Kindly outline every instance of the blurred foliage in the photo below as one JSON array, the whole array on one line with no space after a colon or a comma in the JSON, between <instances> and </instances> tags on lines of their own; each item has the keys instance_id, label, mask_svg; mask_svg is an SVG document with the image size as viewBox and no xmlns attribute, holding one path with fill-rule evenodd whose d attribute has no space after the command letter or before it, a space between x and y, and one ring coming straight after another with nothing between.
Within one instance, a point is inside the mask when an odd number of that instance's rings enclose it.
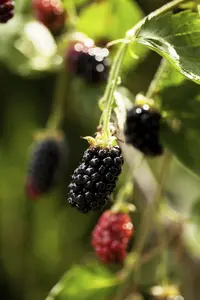
<instances>
[{"instance_id":1,"label":"blurred foliage","mask_svg":"<svg viewBox=\"0 0 200 300\"><path fill-rule=\"evenodd\" d=\"M105 86L89 86L79 79L68 76L71 83L70 88L66 92L65 120L63 125L69 145L69 158L65 176L56 189L35 203L29 202L24 196L24 179L29 148L35 131L44 128L52 109L56 72L60 69L63 59L57 48L59 37L55 39L43 25L33 19L31 11L31 1L16 0L16 16L8 23L0 26L0 77L1 81L0 120L0 188L1 192L0 227L1 246L0 259L0 290L4 300L26 300L45 299L51 289L66 270L69 270L61 280L66 288L57 291L58 297L46 299L101 299L114 291L116 282L112 272L97 264L84 266L85 258L93 257L90 246L90 235L99 213L83 215L66 205L65 197L70 175L80 159L87 143L79 137L95 133L100 113L97 102L103 94ZM180 161L198 175L200 170L199 153L199 86L185 78L171 68L163 81L156 99L161 105L163 111L172 117L177 116L181 123L180 131L174 132L168 124L163 127L162 137L165 143L175 154ZM101 38L109 40L123 38L125 32L136 24L144 14L136 1L124 0L110 0L108 1L97 1L80 12L80 18L77 25L79 31L83 31L96 41ZM173 173L166 184L166 191L171 195L169 199L176 204L176 208L184 213L190 211L193 203L199 203L199 180L174 159L173 166ZM138 89L145 90L149 83L159 60L157 54L150 54L143 46L139 45L133 50L140 56L140 60L136 60L128 53L125 59L123 70L126 79L122 83L136 95ZM141 270L141 277L144 285L155 283L156 271L155 265L160 258L155 259ZM159 1L139 1L147 11L161 5ZM153 161L155 175L161 163ZM75 0L78 6L88 2L85 0ZM69 268L76 263L82 263L83 266ZM199 217L199 211L195 206L194 211L198 213L195 222ZM159 22L157 29L161 27ZM115 54L115 46L112 53ZM136 214L135 224L138 218Z\"/></svg>"},{"instance_id":2,"label":"blurred foliage","mask_svg":"<svg viewBox=\"0 0 200 300\"><path fill-rule=\"evenodd\" d=\"M84 266L75 266L68 271L55 287L51 291L49 295L46 300L51 300L55 299L62 300L68 299L75 300L79 300L83 299L87 300L95 298L95 299L100 300L106 299L107 296L111 296L115 287L118 283L114 275L107 270L107 269L96 262L92 263L91 262Z\"/></svg>"}]
</instances>

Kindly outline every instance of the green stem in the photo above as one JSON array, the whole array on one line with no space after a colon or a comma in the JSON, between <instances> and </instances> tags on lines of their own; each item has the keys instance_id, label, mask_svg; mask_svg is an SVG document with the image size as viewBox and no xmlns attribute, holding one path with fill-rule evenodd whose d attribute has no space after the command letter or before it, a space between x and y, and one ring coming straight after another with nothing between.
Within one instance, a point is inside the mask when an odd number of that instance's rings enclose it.
<instances>
[{"instance_id":1,"label":"green stem","mask_svg":"<svg viewBox=\"0 0 200 300\"><path fill-rule=\"evenodd\" d=\"M168 64L167 60L163 58L161 61L160 66L159 66L157 71L147 91L146 96L147 98L151 98L151 97L153 98L156 93L157 92L160 81L161 81L165 71L166 71L166 68Z\"/></svg>"},{"instance_id":2,"label":"green stem","mask_svg":"<svg viewBox=\"0 0 200 300\"><path fill-rule=\"evenodd\" d=\"M77 13L76 6L74 2L74 0L65 0L65 1L63 0L64 4L63 4L65 9L66 9L68 17L67 20L67 24L70 25L72 32L76 28L76 24L78 19Z\"/></svg>"},{"instance_id":3,"label":"green stem","mask_svg":"<svg viewBox=\"0 0 200 300\"><path fill-rule=\"evenodd\" d=\"M27 1L25 0L19 0L18 4L16 6L16 10L22 14L23 14L27 7Z\"/></svg>"},{"instance_id":4,"label":"green stem","mask_svg":"<svg viewBox=\"0 0 200 300\"><path fill-rule=\"evenodd\" d=\"M143 161L144 157L142 156L138 163L130 170L125 178L124 183L120 188L116 198L116 200L113 206L113 210L117 209L120 205L127 201L128 197L129 197L133 194L134 190L133 176L135 171L138 169Z\"/></svg>"},{"instance_id":5,"label":"green stem","mask_svg":"<svg viewBox=\"0 0 200 300\"><path fill-rule=\"evenodd\" d=\"M114 92L117 86L117 85L119 74L123 60L125 54L127 49L128 45L127 43L123 43L120 47L115 57L110 73L108 82L104 96L104 101L106 104L106 106L104 110L102 115L103 123L103 132L106 142L109 138L110 134L109 128L109 125L111 114L114 98Z\"/></svg>"},{"instance_id":6,"label":"green stem","mask_svg":"<svg viewBox=\"0 0 200 300\"><path fill-rule=\"evenodd\" d=\"M159 181L157 190L154 198L148 205L145 212L144 212L140 228L138 234L139 239L136 242L135 251L137 255L138 258L140 258L149 232L150 232L153 225L153 219L156 205L160 199L161 198L164 185L168 172L169 164L170 166L171 154L167 150L164 155L162 168L161 170L160 179Z\"/></svg>"},{"instance_id":7,"label":"green stem","mask_svg":"<svg viewBox=\"0 0 200 300\"><path fill-rule=\"evenodd\" d=\"M54 100L52 111L52 113L49 118L46 127L49 129L57 129L60 125L61 122L63 118L64 110L65 97L66 85L66 72L63 68L58 74L57 76L56 83L55 91Z\"/></svg>"}]
</instances>

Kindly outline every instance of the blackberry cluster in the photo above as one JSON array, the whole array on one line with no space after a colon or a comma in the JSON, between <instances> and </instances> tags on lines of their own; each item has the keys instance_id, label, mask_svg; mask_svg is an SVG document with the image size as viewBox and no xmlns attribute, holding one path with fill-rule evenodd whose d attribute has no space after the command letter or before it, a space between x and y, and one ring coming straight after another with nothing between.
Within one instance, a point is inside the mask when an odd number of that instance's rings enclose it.
<instances>
[{"instance_id":1,"label":"blackberry cluster","mask_svg":"<svg viewBox=\"0 0 200 300\"><path fill-rule=\"evenodd\" d=\"M31 155L28 167L25 184L25 192L28 197L33 200L37 198L41 195L49 191L57 181L59 177L64 157L65 146L64 141L58 141L52 138L53 139L49 138L37 143L32 147L34 147Z\"/></svg>"},{"instance_id":2,"label":"blackberry cluster","mask_svg":"<svg viewBox=\"0 0 200 300\"><path fill-rule=\"evenodd\" d=\"M92 244L99 259L105 263L119 263L123 262L127 254L126 250L133 233L133 225L130 218L128 214L120 213L115 213L111 211L105 211L100 218L92 233Z\"/></svg>"},{"instance_id":3,"label":"blackberry cluster","mask_svg":"<svg viewBox=\"0 0 200 300\"><path fill-rule=\"evenodd\" d=\"M94 46L87 46L81 42L76 42L70 46L67 52L67 65L71 72L82 78L89 83L95 83L93 84L101 83L106 81L108 77L109 69L110 62L108 58L109 53L108 49Z\"/></svg>"},{"instance_id":4,"label":"blackberry cluster","mask_svg":"<svg viewBox=\"0 0 200 300\"><path fill-rule=\"evenodd\" d=\"M60 0L32 0L33 13L34 13L36 19L45 25L51 32L55 34L59 34L65 25L66 13L63 8Z\"/></svg>"},{"instance_id":5,"label":"blackberry cluster","mask_svg":"<svg viewBox=\"0 0 200 300\"><path fill-rule=\"evenodd\" d=\"M127 112L127 117L125 127L125 132L124 130L126 141L127 143L132 145L139 150L144 154L148 156L155 156L163 154L163 147L160 142L159 136L161 117L160 113L146 104L142 106L137 105Z\"/></svg>"},{"instance_id":6,"label":"blackberry cluster","mask_svg":"<svg viewBox=\"0 0 200 300\"><path fill-rule=\"evenodd\" d=\"M117 178L121 172L121 167L123 163L123 158L121 155L121 149L117 146L109 148L92 147L85 151L83 158L79 166L76 168L72 177L72 181L69 186L68 203L77 208L81 212L85 213L91 210L99 209L104 207L109 196L113 191L116 185Z\"/></svg>"},{"instance_id":7,"label":"blackberry cluster","mask_svg":"<svg viewBox=\"0 0 200 300\"><path fill-rule=\"evenodd\" d=\"M14 16L14 9L15 5L14 1L8 0L0 0L0 23L5 23L9 20Z\"/></svg>"}]
</instances>

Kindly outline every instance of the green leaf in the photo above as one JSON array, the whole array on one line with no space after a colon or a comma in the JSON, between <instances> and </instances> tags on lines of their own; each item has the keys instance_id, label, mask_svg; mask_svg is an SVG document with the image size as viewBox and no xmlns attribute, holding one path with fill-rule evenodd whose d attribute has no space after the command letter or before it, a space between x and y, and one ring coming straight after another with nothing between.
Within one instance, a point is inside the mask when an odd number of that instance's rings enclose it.
<instances>
[{"instance_id":1,"label":"green leaf","mask_svg":"<svg viewBox=\"0 0 200 300\"><path fill-rule=\"evenodd\" d=\"M51 291L49 295L45 300L53 300L55 299L60 300L64 300L68 299L73 300L103 300L107 296L111 294L118 283L116 278L106 269L101 265L97 263L91 263L86 266L75 266L70 269L64 276L61 280Z\"/></svg>"},{"instance_id":2,"label":"green leaf","mask_svg":"<svg viewBox=\"0 0 200 300\"><path fill-rule=\"evenodd\" d=\"M115 39L124 38L126 31L139 21L143 15L138 5L134 1L126 0L110 0L108 1L104 1L97 3L95 3L90 6L81 13L80 18L77 25L77 29L85 33L92 38L105 37L109 38L110 40Z\"/></svg>"},{"instance_id":3,"label":"green leaf","mask_svg":"<svg viewBox=\"0 0 200 300\"><path fill-rule=\"evenodd\" d=\"M197 175L200 176L200 155L199 157L200 149L200 141L199 137L200 135L200 131L189 128L187 126L183 125L181 127L177 132L173 130L170 126L165 123L162 125L161 136L161 137L164 143L172 152L183 164Z\"/></svg>"},{"instance_id":4,"label":"green leaf","mask_svg":"<svg viewBox=\"0 0 200 300\"><path fill-rule=\"evenodd\" d=\"M199 17L197 13L193 13L189 11L185 11L180 13L176 14L169 13L149 18L148 17L140 29L137 34L137 42L145 45L157 52L162 56L166 58L176 69L189 79L194 81L200 84L200 21Z\"/></svg>"},{"instance_id":5,"label":"green leaf","mask_svg":"<svg viewBox=\"0 0 200 300\"><path fill-rule=\"evenodd\" d=\"M161 138L163 142L178 159L185 166L198 176L200 175L200 138L199 140L200 132L200 86L197 84L187 79L172 67L169 65L160 82L157 88L157 92L155 99L160 105L162 113L167 116L167 118L167 123L165 118L161 128ZM174 120L175 118L177 124L175 129L171 128L173 123L168 122L168 120Z\"/></svg>"}]
</instances>

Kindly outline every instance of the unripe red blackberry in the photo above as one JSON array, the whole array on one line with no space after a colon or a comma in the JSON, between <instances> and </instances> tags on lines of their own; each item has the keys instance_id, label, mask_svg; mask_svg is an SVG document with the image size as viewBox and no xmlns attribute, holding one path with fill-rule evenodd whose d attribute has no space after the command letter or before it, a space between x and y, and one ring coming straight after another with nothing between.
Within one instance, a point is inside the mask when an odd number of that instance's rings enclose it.
<instances>
[{"instance_id":1,"label":"unripe red blackberry","mask_svg":"<svg viewBox=\"0 0 200 300\"><path fill-rule=\"evenodd\" d=\"M83 42L76 42L71 44L66 54L67 66L71 72L82 78L89 83L101 83L106 81L108 77L109 69L109 65L110 63L108 57L109 53L108 49L94 46L94 44L89 45Z\"/></svg>"},{"instance_id":2,"label":"unripe red blackberry","mask_svg":"<svg viewBox=\"0 0 200 300\"><path fill-rule=\"evenodd\" d=\"M63 162L65 156L66 146L63 140L57 140L54 138L47 138L33 145L33 150L29 161L28 170L26 175L25 186L25 192L28 197L29 198L34 200L51 189L58 180Z\"/></svg>"},{"instance_id":3,"label":"unripe red blackberry","mask_svg":"<svg viewBox=\"0 0 200 300\"><path fill-rule=\"evenodd\" d=\"M126 249L127 251L128 244L132 236L133 232L133 225L130 218L128 214L118 212L118 213L110 211L105 211L100 218L92 233L92 246L94 247L96 254L99 258L101 260L105 263L122 263L127 255Z\"/></svg>"},{"instance_id":4,"label":"unripe red blackberry","mask_svg":"<svg viewBox=\"0 0 200 300\"><path fill-rule=\"evenodd\" d=\"M126 121L124 133L125 133L125 138L127 143L130 144L147 156L155 156L163 154L163 147L160 142L159 136L160 130L161 114L155 108L151 107L147 104L137 105L127 112L127 116Z\"/></svg>"},{"instance_id":5,"label":"unripe red blackberry","mask_svg":"<svg viewBox=\"0 0 200 300\"><path fill-rule=\"evenodd\" d=\"M0 0L0 23L5 23L13 17L14 13L14 9L15 5L14 1L8 0Z\"/></svg>"},{"instance_id":6,"label":"unripe red blackberry","mask_svg":"<svg viewBox=\"0 0 200 300\"><path fill-rule=\"evenodd\" d=\"M108 197L113 191L116 185L117 178L121 172L121 167L123 163L123 158L121 155L121 149L118 146L103 148L97 147L90 147L84 154L80 165L76 168L72 177L72 181L69 186L68 203L77 208L81 212L85 213L92 210L100 209L104 207L107 201Z\"/></svg>"},{"instance_id":7,"label":"unripe red blackberry","mask_svg":"<svg viewBox=\"0 0 200 300\"><path fill-rule=\"evenodd\" d=\"M34 13L36 19L42 23L54 34L59 34L64 27L65 23L66 15L66 13L63 8L61 0L32 0L33 13Z\"/></svg>"}]
</instances>

